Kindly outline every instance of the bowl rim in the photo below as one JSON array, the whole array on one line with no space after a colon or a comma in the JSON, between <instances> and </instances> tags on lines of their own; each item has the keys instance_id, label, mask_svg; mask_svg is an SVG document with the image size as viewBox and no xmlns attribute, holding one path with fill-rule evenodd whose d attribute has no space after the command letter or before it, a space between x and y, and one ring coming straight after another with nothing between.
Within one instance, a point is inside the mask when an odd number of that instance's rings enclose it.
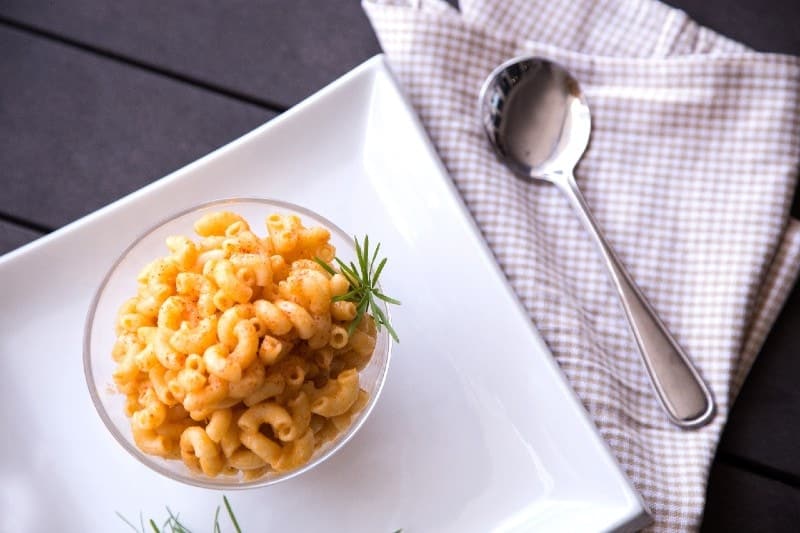
<instances>
[{"instance_id":1,"label":"bowl rim","mask_svg":"<svg viewBox=\"0 0 800 533\"><path fill-rule=\"evenodd\" d=\"M107 270L93 296L84 323L83 346L83 363L84 375L92 402L104 424L116 441L141 464L168 478L188 485L215 490L239 490L264 487L292 479L323 463L346 445L365 423L377 403L385 385L391 360L393 340L384 327L378 334L386 337L386 359L377 380L377 386L369 401L357 418L339 438L331 442L326 451L297 469L272 477L265 476L251 481L227 483L216 481L220 479L239 479L227 477L216 478L178 474L157 463L154 456L148 456L125 438L107 412L100 397L92 371L91 337L98 304L103 293L119 265L136 247L143 240L167 224L190 213L211 207L248 202L270 205L295 212L321 221L326 228L336 233L347 242L354 238L326 217L308 208L286 201L268 198L252 197L227 197L201 203L181 210L162 219L145 230L124 249ZM390 321L388 305L382 303L382 310Z\"/></svg>"}]
</instances>

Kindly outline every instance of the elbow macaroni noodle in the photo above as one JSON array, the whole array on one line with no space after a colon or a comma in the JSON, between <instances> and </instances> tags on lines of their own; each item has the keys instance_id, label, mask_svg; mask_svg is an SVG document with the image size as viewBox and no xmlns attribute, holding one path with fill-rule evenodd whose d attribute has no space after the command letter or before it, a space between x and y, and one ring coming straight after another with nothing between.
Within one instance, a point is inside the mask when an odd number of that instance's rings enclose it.
<instances>
[{"instance_id":1,"label":"elbow macaroni noodle","mask_svg":"<svg viewBox=\"0 0 800 533\"><path fill-rule=\"evenodd\" d=\"M240 215L225 211L206 214L194 224L199 240L174 235L166 240L169 255L150 262L139 274L137 295L121 305L116 324L117 339L111 354L117 365L113 378L119 392L126 396L125 413L130 419L134 442L144 453L183 461L190 470L210 476L238 475L249 481L272 472L290 471L308 462L315 450L350 426L353 416L366 406L369 394L359 387L359 371L368 363L375 346L376 332L373 320L367 315L350 336L347 329L357 312L352 302L330 300L349 291L349 283L340 273L332 276L311 259L318 257L330 263L335 255L328 230L321 227L305 228L298 216L273 214L266 218L267 237L258 237Z\"/></svg>"}]
</instances>

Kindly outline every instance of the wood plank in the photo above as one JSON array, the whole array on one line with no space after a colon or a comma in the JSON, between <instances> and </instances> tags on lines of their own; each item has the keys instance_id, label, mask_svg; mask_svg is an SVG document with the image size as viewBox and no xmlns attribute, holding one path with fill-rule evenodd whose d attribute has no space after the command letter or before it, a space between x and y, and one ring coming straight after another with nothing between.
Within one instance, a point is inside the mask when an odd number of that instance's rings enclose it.
<instances>
[{"instance_id":1,"label":"wood plank","mask_svg":"<svg viewBox=\"0 0 800 533\"><path fill-rule=\"evenodd\" d=\"M800 416L800 389L795 385L800 372L800 360L796 356L797 333L800 329L800 286L796 286L769 337L732 409L718 449L718 456L712 469L704 527L705 531L795 531L800 518L797 513L800 508L797 492L788 493L785 484L723 464L724 457L737 457L742 468L761 471L779 479L800 479L800 452L796 446ZM682 9L700 23L759 50L779 53L800 54L800 4L795 0L667 0L669 4ZM795 197L793 216L800 214L800 197Z\"/></svg>"},{"instance_id":2,"label":"wood plank","mask_svg":"<svg viewBox=\"0 0 800 533\"><path fill-rule=\"evenodd\" d=\"M0 212L53 228L59 227L153 181L237 137L274 116L272 112L57 43L0 26L0 136L0 188Z\"/></svg>"},{"instance_id":3,"label":"wood plank","mask_svg":"<svg viewBox=\"0 0 800 533\"><path fill-rule=\"evenodd\" d=\"M267 99L282 107L291 105L378 51L379 47L358 1L317 2L313 0L240 0L236 2L217 2L213 0L190 0L122 2L99 2L95 0L78 0L68 4L60 2L10 0L0 4L0 17L25 24L208 83L258 99ZM668 4L685 10L699 22L761 50L800 54L800 25L796 24L800 12L796 0L667 0Z\"/></svg>"},{"instance_id":4,"label":"wood plank","mask_svg":"<svg viewBox=\"0 0 800 533\"><path fill-rule=\"evenodd\" d=\"M379 51L379 45L358 1L285 0L220 2L216 0L143 0L135 2L99 2L95 0L77 0L73 2L11 1L0 3L0 15L96 47L258 99L267 99L284 108L296 103Z\"/></svg>"},{"instance_id":5,"label":"wood plank","mask_svg":"<svg viewBox=\"0 0 800 533\"><path fill-rule=\"evenodd\" d=\"M741 392L734 404L719 446L719 452L734 455L764 466L787 473L800 479L800 449L797 444L800 415L800 388L797 383L800 378L800 358L797 353L797 341L800 328L800 285L797 285L769 336L745 383Z\"/></svg>"},{"instance_id":6,"label":"wood plank","mask_svg":"<svg viewBox=\"0 0 800 533\"><path fill-rule=\"evenodd\" d=\"M752 532L761 531L774 533L789 532L796 532L800 523L800 490L787 484L744 471L729 465L717 463L712 469L701 531L709 533L724 532Z\"/></svg>"},{"instance_id":7,"label":"wood plank","mask_svg":"<svg viewBox=\"0 0 800 533\"><path fill-rule=\"evenodd\" d=\"M0 256L16 248L34 240L43 235L42 233L12 223L4 220L0 220Z\"/></svg>"},{"instance_id":8,"label":"wood plank","mask_svg":"<svg viewBox=\"0 0 800 533\"><path fill-rule=\"evenodd\" d=\"M794 0L667 0L666 3L684 10L695 20L701 24L761 51L800 55L800 3Z\"/></svg>"},{"instance_id":9,"label":"wood plank","mask_svg":"<svg viewBox=\"0 0 800 533\"><path fill-rule=\"evenodd\" d=\"M781 479L800 480L800 450L797 446L800 415L800 387L796 386L800 372L800 360L797 356L797 333L800 329L800 286L796 286L793 293L781 314L732 409L718 449L718 457L713 470L707 505L706 531L795 531L800 520L797 492L787 497L781 483L721 465L719 456L739 456L743 468L757 469ZM758 50L800 55L800 3L794 0L667 0L668 4L683 9L696 21ZM793 208L794 217L800 215L800 196L796 196ZM770 498L771 490L780 493Z\"/></svg>"}]
</instances>

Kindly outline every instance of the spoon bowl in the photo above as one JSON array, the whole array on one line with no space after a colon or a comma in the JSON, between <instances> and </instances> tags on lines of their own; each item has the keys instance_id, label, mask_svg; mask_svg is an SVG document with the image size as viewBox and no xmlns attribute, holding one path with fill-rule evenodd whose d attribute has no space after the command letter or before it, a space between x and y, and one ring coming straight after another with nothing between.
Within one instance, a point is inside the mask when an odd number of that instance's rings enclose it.
<instances>
[{"instance_id":1,"label":"spoon bowl","mask_svg":"<svg viewBox=\"0 0 800 533\"><path fill-rule=\"evenodd\" d=\"M492 72L482 88L479 101L481 117L488 138L500 160L522 179L541 179L555 184L563 192L600 251L658 398L669 419L679 427L688 428L701 426L712 420L715 409L711 393L688 357L669 332L633 281L603 235L576 183L573 171L588 146L591 129L591 115L585 98L576 79L562 66L543 58L525 57L506 62Z\"/></svg>"},{"instance_id":2,"label":"spoon bowl","mask_svg":"<svg viewBox=\"0 0 800 533\"><path fill-rule=\"evenodd\" d=\"M525 58L510 61L498 67L488 79L481 92L481 109L485 130L493 147L503 162L518 174L526 177L552 180L555 172L574 169L588 145L591 128L591 116L588 106L577 81L569 72L556 63L539 58Z\"/></svg>"}]
</instances>

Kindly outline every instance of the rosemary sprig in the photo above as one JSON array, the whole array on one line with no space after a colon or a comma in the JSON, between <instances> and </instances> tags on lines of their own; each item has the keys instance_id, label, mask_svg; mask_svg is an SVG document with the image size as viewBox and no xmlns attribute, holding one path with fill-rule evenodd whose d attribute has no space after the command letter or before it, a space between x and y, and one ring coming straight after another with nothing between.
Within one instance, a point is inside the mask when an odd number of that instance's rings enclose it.
<instances>
[{"instance_id":1,"label":"rosemary sprig","mask_svg":"<svg viewBox=\"0 0 800 533\"><path fill-rule=\"evenodd\" d=\"M237 533L242 533L240 527L230 504L226 496L223 495L223 500L231 521L232 522ZM215 517L215 526L218 527L218 524ZM217 509L217 514L218 516L219 507Z\"/></svg>"},{"instance_id":2,"label":"rosemary sprig","mask_svg":"<svg viewBox=\"0 0 800 533\"><path fill-rule=\"evenodd\" d=\"M148 520L148 524L152 529L153 533L191 533L191 531L182 524L179 519L179 514L176 514L167 506L168 517L160 529L152 518ZM231 522L233 525L236 533L243 533L230 503L225 495L223 495L223 501ZM141 511L139 515L140 528L138 528L130 521L117 511L116 515L135 532L140 533L147 533L144 523ZM218 505L215 512L212 533L221 533L219 521L220 506ZM403 529L398 529L393 533L402 533Z\"/></svg>"},{"instance_id":3,"label":"rosemary sprig","mask_svg":"<svg viewBox=\"0 0 800 533\"><path fill-rule=\"evenodd\" d=\"M356 316L349 326L347 334L352 334L365 315L371 310L378 330L384 325L393 339L399 343L399 338L390 323L387 316L376 302L376 298L389 304L400 305L400 301L383 294L378 288L378 280L387 262L385 257L376 264L380 243L370 252L369 237L365 235L363 244L359 242L358 237L354 237L358 265L351 261L347 264L336 256L334 260L343 276L347 279L350 285L349 291L344 294L333 297L332 301L349 301L356 304ZM331 265L317 257L313 259L332 276L337 273Z\"/></svg>"},{"instance_id":4,"label":"rosemary sprig","mask_svg":"<svg viewBox=\"0 0 800 533\"><path fill-rule=\"evenodd\" d=\"M192 533L189 529L180 522L180 515L175 513L168 507L166 507L168 517L160 529L153 519L149 519L147 523L152 530L152 533ZM229 516L230 520L234 527L236 533L242 533L241 529L231 506L226 496L223 495L224 504ZM116 512L117 516L131 528L138 533L149 533L145 528L141 512L139 516L141 530L135 526L119 512ZM218 505L216 509L212 531L215 533L221 533L219 521L220 506Z\"/></svg>"}]
</instances>

